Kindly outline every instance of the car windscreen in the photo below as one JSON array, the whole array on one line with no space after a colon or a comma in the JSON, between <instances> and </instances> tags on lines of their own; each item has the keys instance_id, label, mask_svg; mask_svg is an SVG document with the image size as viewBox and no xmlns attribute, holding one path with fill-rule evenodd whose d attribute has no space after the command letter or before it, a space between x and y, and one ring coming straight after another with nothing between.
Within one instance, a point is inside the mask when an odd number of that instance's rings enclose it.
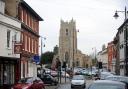
<instances>
[{"instance_id":1,"label":"car windscreen","mask_svg":"<svg viewBox=\"0 0 128 89\"><path fill-rule=\"evenodd\" d=\"M82 76L73 76L73 79L71 80L84 80L84 77Z\"/></svg>"},{"instance_id":2,"label":"car windscreen","mask_svg":"<svg viewBox=\"0 0 128 89\"><path fill-rule=\"evenodd\" d=\"M113 84L93 84L88 88L91 89L125 89L125 86L118 84L119 85L115 84L117 85Z\"/></svg>"}]
</instances>

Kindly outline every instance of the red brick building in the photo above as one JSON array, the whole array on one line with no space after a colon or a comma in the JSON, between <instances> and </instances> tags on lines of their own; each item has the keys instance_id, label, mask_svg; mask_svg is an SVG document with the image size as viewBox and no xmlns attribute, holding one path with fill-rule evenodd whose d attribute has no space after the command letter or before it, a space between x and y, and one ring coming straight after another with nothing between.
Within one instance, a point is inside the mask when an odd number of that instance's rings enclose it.
<instances>
[{"instance_id":1,"label":"red brick building","mask_svg":"<svg viewBox=\"0 0 128 89\"><path fill-rule=\"evenodd\" d=\"M22 73L21 73L21 77L27 77L29 73L28 67L29 63L31 63L33 60L32 59L34 55L38 55L39 39L39 21L40 21L44 20L29 6L25 1L21 1L23 2L20 2L18 10L18 17L20 21L21 19L22 23L22 27L21 25L22 31L21 40L23 44L22 47L23 45L23 51L21 55L21 72L24 72Z\"/></svg>"},{"instance_id":2,"label":"red brick building","mask_svg":"<svg viewBox=\"0 0 128 89\"><path fill-rule=\"evenodd\" d=\"M22 31L21 35L22 51L21 55L20 56L20 60L18 64L17 63L16 71L14 72L18 72L16 74L16 78L15 82L16 81L23 77L32 76L31 74L30 76L31 71L30 73L30 69L29 67L33 65L33 56L40 54L38 53L39 43L39 21L43 21L43 20L29 5L23 0L5 0L6 7L5 10L6 14L7 14L16 18L20 20L21 22L21 27Z\"/></svg>"},{"instance_id":3,"label":"red brick building","mask_svg":"<svg viewBox=\"0 0 128 89\"><path fill-rule=\"evenodd\" d=\"M108 43L108 45L107 50L108 48L108 69L113 70L114 64L112 63L116 60L115 57L116 52L115 51L115 46L113 42L114 41Z\"/></svg>"}]
</instances>

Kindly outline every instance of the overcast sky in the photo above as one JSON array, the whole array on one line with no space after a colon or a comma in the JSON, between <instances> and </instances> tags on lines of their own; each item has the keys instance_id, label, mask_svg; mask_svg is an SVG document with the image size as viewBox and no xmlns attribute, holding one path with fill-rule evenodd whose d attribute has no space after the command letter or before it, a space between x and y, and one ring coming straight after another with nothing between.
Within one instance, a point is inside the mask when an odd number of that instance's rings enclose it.
<instances>
[{"instance_id":1,"label":"overcast sky","mask_svg":"<svg viewBox=\"0 0 128 89\"><path fill-rule=\"evenodd\" d=\"M114 19L113 16L115 12L115 10L120 10L124 11L124 8L127 4L128 6L128 1L126 0L24 0L45 20L41 22L40 23L40 35L47 38L45 39L47 40L43 40L43 43L47 46L43 47L43 52L49 51L53 51L53 47L59 44L59 37L60 21L61 19L65 21L69 21L73 18L76 22L76 29L79 29L79 32L77 36L78 40L78 49L82 51L83 53L88 54L95 52L93 51L95 50L91 49L95 47L97 50L97 52L101 50L103 44L107 45L108 42L112 41L115 36L117 32L117 28L123 23L124 19L124 13L118 13L120 17L118 19Z\"/></svg>"}]
</instances>

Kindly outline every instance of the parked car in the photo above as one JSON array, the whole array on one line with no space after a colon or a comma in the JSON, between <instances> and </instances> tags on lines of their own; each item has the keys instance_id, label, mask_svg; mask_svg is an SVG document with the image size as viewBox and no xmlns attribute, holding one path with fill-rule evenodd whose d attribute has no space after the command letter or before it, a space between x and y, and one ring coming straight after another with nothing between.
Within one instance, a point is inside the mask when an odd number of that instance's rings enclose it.
<instances>
[{"instance_id":1,"label":"parked car","mask_svg":"<svg viewBox=\"0 0 128 89\"><path fill-rule=\"evenodd\" d=\"M119 81L125 83L126 83L128 89L128 77L124 76L116 75L112 76L109 76L105 78L106 80Z\"/></svg>"},{"instance_id":2,"label":"parked car","mask_svg":"<svg viewBox=\"0 0 128 89\"><path fill-rule=\"evenodd\" d=\"M59 76L58 75L57 71L51 70L51 74L50 72L51 76L55 77Z\"/></svg>"},{"instance_id":3,"label":"parked car","mask_svg":"<svg viewBox=\"0 0 128 89\"><path fill-rule=\"evenodd\" d=\"M40 78L36 77L29 77L25 78L22 78L22 79L18 81L18 83L14 85L11 89L45 89L45 86L43 82Z\"/></svg>"},{"instance_id":4,"label":"parked car","mask_svg":"<svg viewBox=\"0 0 128 89\"><path fill-rule=\"evenodd\" d=\"M101 80L103 80L108 76L112 76L114 75L110 72L101 72L99 77L100 77Z\"/></svg>"},{"instance_id":5,"label":"parked car","mask_svg":"<svg viewBox=\"0 0 128 89\"><path fill-rule=\"evenodd\" d=\"M85 88L86 86L86 81L84 76L82 75L74 75L71 81L71 88L78 88L76 87L81 88Z\"/></svg>"},{"instance_id":6,"label":"parked car","mask_svg":"<svg viewBox=\"0 0 128 89\"><path fill-rule=\"evenodd\" d=\"M40 79L44 82L44 84L57 85L58 83L57 79L56 79L52 76L50 74L47 74L43 75L44 76Z\"/></svg>"},{"instance_id":7,"label":"parked car","mask_svg":"<svg viewBox=\"0 0 128 89\"><path fill-rule=\"evenodd\" d=\"M108 80L96 80L98 81L94 81L91 85L89 85L88 89L127 89L126 84L121 82Z\"/></svg>"}]
</instances>

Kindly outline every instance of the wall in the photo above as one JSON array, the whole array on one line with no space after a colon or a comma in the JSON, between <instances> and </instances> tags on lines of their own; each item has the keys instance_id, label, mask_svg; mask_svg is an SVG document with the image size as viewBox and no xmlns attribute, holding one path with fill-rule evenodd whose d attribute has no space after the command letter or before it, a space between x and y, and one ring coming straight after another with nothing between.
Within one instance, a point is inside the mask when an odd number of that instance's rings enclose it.
<instances>
[{"instance_id":1,"label":"wall","mask_svg":"<svg viewBox=\"0 0 128 89\"><path fill-rule=\"evenodd\" d=\"M5 5L6 3L5 9L5 13L11 16L16 17L17 17L18 13L18 4L20 0L5 0Z\"/></svg>"},{"instance_id":2,"label":"wall","mask_svg":"<svg viewBox=\"0 0 128 89\"><path fill-rule=\"evenodd\" d=\"M13 38L16 32L17 32L17 41L20 41L20 37L21 31L20 33L21 29L20 30L21 26L21 23L13 18L10 17L2 14L0 14L0 26L1 30L0 35L0 39L1 45L0 46L0 50L3 50L1 51L0 52L0 56L13 57L17 57L18 58L21 56L18 54L14 54L14 50L13 52L14 49L14 46L12 45L14 45L12 41L13 41ZM11 31L10 42L10 46L11 47L7 48L7 30L10 30Z\"/></svg>"}]
</instances>

